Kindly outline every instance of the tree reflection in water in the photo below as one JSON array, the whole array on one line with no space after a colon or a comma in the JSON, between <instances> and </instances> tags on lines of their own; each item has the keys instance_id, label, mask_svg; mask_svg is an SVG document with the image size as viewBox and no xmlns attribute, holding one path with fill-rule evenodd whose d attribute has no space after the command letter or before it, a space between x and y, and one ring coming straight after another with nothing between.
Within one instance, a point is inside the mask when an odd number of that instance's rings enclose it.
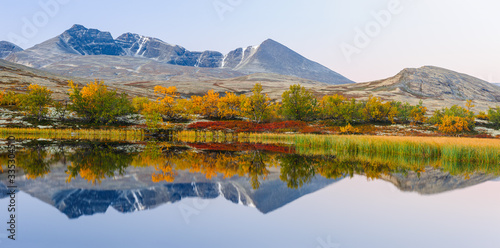
<instances>
[{"instance_id":1,"label":"tree reflection in water","mask_svg":"<svg viewBox=\"0 0 500 248\"><path fill-rule=\"evenodd\" d=\"M267 179L272 168L280 172L279 178L290 188L297 189L310 182L315 176L320 176L330 179L336 179L357 174L364 175L371 180L396 173L404 175L411 171L418 173L425 171L426 166L430 165L441 169L440 161L427 161L421 162L413 160L408 161L400 157L383 157L354 155L315 155L299 154L291 147L277 144L223 143L199 143L175 144L163 142L151 142L134 144L126 143L80 142L67 143L31 142L18 152L17 158L19 165L29 179L36 179L50 173L51 166L58 164L66 166L67 182L79 176L92 184L100 184L102 180L124 174L127 167L151 167L155 169L151 176L152 183L174 182L180 172L198 173L210 180L219 177L225 178L240 177L247 177L254 189L259 188L262 182ZM471 174L471 166L453 165L445 164L442 168L447 168L454 173ZM4 166L6 159L6 154L0 154L0 161ZM477 166L476 171L481 171L485 169Z\"/></svg>"}]
</instances>

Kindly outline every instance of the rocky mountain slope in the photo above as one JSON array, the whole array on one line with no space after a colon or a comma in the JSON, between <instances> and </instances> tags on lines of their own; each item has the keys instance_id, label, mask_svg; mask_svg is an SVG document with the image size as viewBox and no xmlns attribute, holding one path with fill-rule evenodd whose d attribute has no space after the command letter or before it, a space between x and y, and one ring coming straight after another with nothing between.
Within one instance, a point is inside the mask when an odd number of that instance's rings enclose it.
<instances>
[{"instance_id":1,"label":"rocky mountain slope","mask_svg":"<svg viewBox=\"0 0 500 248\"><path fill-rule=\"evenodd\" d=\"M71 59L54 63L45 67L46 70L37 69L2 60L0 60L0 90L11 90L17 92L24 92L29 84L33 83L45 86L52 90L56 99L67 99L67 81L72 80L83 85L95 79L103 80L112 89L127 93L131 96L145 96L154 99L154 86L161 85L166 87L176 86L179 92L187 97L194 94L201 95L212 89L222 94L226 92L249 93L256 83L261 83L264 87L264 92L268 94L275 99L280 98L284 90L288 89L290 85L299 83L310 89L320 86L326 86L327 84L305 79L277 74L259 73L247 75L228 69L217 69L189 67L166 64L142 58L107 56L100 55L96 60L96 55L78 57L76 62Z\"/></svg>"},{"instance_id":2,"label":"rocky mountain slope","mask_svg":"<svg viewBox=\"0 0 500 248\"><path fill-rule=\"evenodd\" d=\"M54 97L57 99L65 98L68 87L68 80L72 80L78 83L83 83L88 81L80 78L63 76L45 71L36 69L10 62L0 59L0 91L4 90L18 92L24 92L30 84L36 84L47 87L54 92Z\"/></svg>"},{"instance_id":3,"label":"rocky mountain slope","mask_svg":"<svg viewBox=\"0 0 500 248\"><path fill-rule=\"evenodd\" d=\"M5 41L0 41L0 59L3 59L7 57L11 54L17 52L23 51L24 50L20 47L12 43Z\"/></svg>"},{"instance_id":4,"label":"rocky mountain slope","mask_svg":"<svg viewBox=\"0 0 500 248\"><path fill-rule=\"evenodd\" d=\"M192 52L178 45L171 45L159 39L130 33L126 33L114 39L109 32L105 32L95 29L88 29L81 25L75 25L60 35L35 46L24 51L18 51L8 56L6 60L32 67L50 70L51 64L53 68L55 63L65 63L70 59L72 64L79 66L79 60L89 61L85 57L91 55L105 55L114 56L118 61L122 57L146 59L160 63L197 68L209 68L218 71L222 69L243 74L262 73L271 73L292 76L332 84L344 84L353 82L339 74L317 63L307 59L283 45L273 40L267 40L257 47L238 48L225 55L216 51ZM128 60L131 67L140 62L133 60ZM99 69L107 69L104 64ZM86 74L90 74L93 70L88 70ZM93 59L100 59L94 56Z\"/></svg>"},{"instance_id":5,"label":"rocky mountain slope","mask_svg":"<svg viewBox=\"0 0 500 248\"><path fill-rule=\"evenodd\" d=\"M288 89L290 85L298 83L311 90L318 97L325 95L340 94L350 97L365 99L370 95L377 96L387 100L407 101L415 105L421 100L431 111L455 104L464 106L466 99L474 100L475 107L473 111L484 111L499 104L500 87L467 75L435 67L424 67L417 69L406 69L395 76L388 79L365 83L338 85L334 86L319 82L296 77L269 73L256 73L248 75L226 68L217 69L182 66L167 64L144 58L102 55L89 55L63 60L46 66L44 70L35 69L6 61L0 59L0 90L5 89L19 91L23 91L29 83L37 83L48 87L56 93L55 97L60 99L66 97L67 81L71 79L79 83L85 83L97 78L102 80L113 89L127 93L131 96L145 96L154 98L153 89L156 85L169 86L176 86L181 94L187 97L194 94L199 95L204 94L211 89L222 94L227 91L246 94L250 94L252 87L257 83L262 83L265 92L273 99L280 99L283 92Z\"/></svg>"},{"instance_id":6,"label":"rocky mountain slope","mask_svg":"<svg viewBox=\"0 0 500 248\"><path fill-rule=\"evenodd\" d=\"M463 105L465 100L472 100L476 103L477 109L483 110L500 102L500 87L474 77L442 68L431 66L425 66L420 68L409 68L405 69L393 77L387 79L364 83L350 84L352 85L327 86L316 91L325 94L333 94L337 93L356 98L366 98L370 95L378 96L386 100L391 100L408 101L416 105L420 100L424 100L424 105L431 109L436 109L445 106L450 106L454 104Z\"/></svg>"},{"instance_id":7,"label":"rocky mountain slope","mask_svg":"<svg viewBox=\"0 0 500 248\"><path fill-rule=\"evenodd\" d=\"M295 76L301 78L332 84L349 84L354 82L331 70L317 63L307 59L283 45L273 40L269 39L256 47L248 47L246 50L238 49L228 54L223 62L223 67L227 67L232 68L237 71L249 74L254 73L272 73Z\"/></svg>"},{"instance_id":8,"label":"rocky mountain slope","mask_svg":"<svg viewBox=\"0 0 500 248\"><path fill-rule=\"evenodd\" d=\"M324 95L341 94L349 97L365 99L371 95L387 100L405 101L415 104L422 100L428 109L433 110L456 104L464 106L465 100L473 100L476 107L474 111L483 111L500 103L500 87L468 75L437 67L429 66L405 69L393 77L382 80L356 84L340 75L306 58L275 41L269 39L259 45L236 49L225 55L214 51L192 52L180 46L169 44L159 39L130 33L126 33L114 39L109 32L103 32L96 29L88 29L80 25L75 26L56 37L26 50L14 52L7 57L9 61L61 75L65 78L82 78L87 81L102 79L111 87L127 93L132 96L139 95L153 97L153 89L155 85L176 86L184 96L204 94L211 89L221 93L228 91L248 94L255 83L262 83L265 90L272 98L279 99L281 95L290 85L299 83L312 90L318 98ZM12 87L16 84L30 82L31 78L19 81L19 75L14 77L5 76L0 79ZM24 66L21 71L28 69ZM46 72L38 71L41 75Z\"/></svg>"}]
</instances>

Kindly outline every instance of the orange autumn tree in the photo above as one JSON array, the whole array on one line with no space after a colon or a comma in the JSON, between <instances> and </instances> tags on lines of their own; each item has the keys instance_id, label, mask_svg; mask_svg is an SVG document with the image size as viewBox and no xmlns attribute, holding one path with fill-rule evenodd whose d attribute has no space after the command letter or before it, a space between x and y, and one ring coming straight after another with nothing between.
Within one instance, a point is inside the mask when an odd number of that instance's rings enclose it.
<instances>
[{"instance_id":1,"label":"orange autumn tree","mask_svg":"<svg viewBox=\"0 0 500 248\"><path fill-rule=\"evenodd\" d=\"M176 108L177 102L176 98L178 98L179 94L175 86L169 87L168 88L160 86L155 86L154 92L158 97L155 102L149 102L145 108L145 112L156 112L162 115L166 119L173 119L177 117L179 113L177 113Z\"/></svg>"},{"instance_id":2,"label":"orange autumn tree","mask_svg":"<svg viewBox=\"0 0 500 248\"><path fill-rule=\"evenodd\" d=\"M219 116L219 111L218 107L219 99L219 93L217 93L213 90L209 90L205 95L201 97L199 96L193 96L191 97L193 109L196 114L202 115L206 117L211 119L218 118Z\"/></svg>"},{"instance_id":3,"label":"orange autumn tree","mask_svg":"<svg viewBox=\"0 0 500 248\"><path fill-rule=\"evenodd\" d=\"M134 97L132 100L132 105L136 112L141 113L144 109L145 105L149 103L151 101L146 97Z\"/></svg>"},{"instance_id":4,"label":"orange autumn tree","mask_svg":"<svg viewBox=\"0 0 500 248\"><path fill-rule=\"evenodd\" d=\"M0 91L0 105L2 105L5 100L6 93L4 89L1 93Z\"/></svg>"},{"instance_id":5,"label":"orange autumn tree","mask_svg":"<svg viewBox=\"0 0 500 248\"><path fill-rule=\"evenodd\" d=\"M185 115L180 110L178 106L179 104L177 99L181 95L177 92L177 88L173 86L168 88L161 86L155 86L154 93L159 97L154 101L150 101L146 99L139 99L141 98L134 99L133 103L136 109L142 109L141 112L144 116L146 120L146 124L149 130L156 131L159 129L165 128L166 124L162 121L165 119L169 120L181 118Z\"/></svg>"},{"instance_id":6,"label":"orange autumn tree","mask_svg":"<svg viewBox=\"0 0 500 248\"><path fill-rule=\"evenodd\" d=\"M471 131L469 127L469 124L466 118L455 116L446 115L442 118L440 126L439 124L439 129L441 132L449 134L453 134Z\"/></svg>"},{"instance_id":7,"label":"orange autumn tree","mask_svg":"<svg viewBox=\"0 0 500 248\"><path fill-rule=\"evenodd\" d=\"M427 118L426 116L425 116L427 112L427 108L423 106L423 102L421 101L420 100L419 104L411 108L410 117L411 124L422 123L426 122Z\"/></svg>"},{"instance_id":8,"label":"orange autumn tree","mask_svg":"<svg viewBox=\"0 0 500 248\"><path fill-rule=\"evenodd\" d=\"M444 108L440 110L436 110L433 115L429 120L430 123L436 125L441 132L448 134L455 134L465 132L473 131L475 127L475 114L470 110L475 106L470 100L466 102L466 108L454 104L451 108Z\"/></svg>"},{"instance_id":9,"label":"orange autumn tree","mask_svg":"<svg viewBox=\"0 0 500 248\"><path fill-rule=\"evenodd\" d=\"M239 116L241 116L242 112L242 104L245 100L245 96L244 95L238 96L235 94L231 92L226 92L225 96L220 98L218 102L219 117L221 118L228 119L233 119Z\"/></svg>"},{"instance_id":10,"label":"orange autumn tree","mask_svg":"<svg viewBox=\"0 0 500 248\"><path fill-rule=\"evenodd\" d=\"M11 91L6 92L5 90L1 92L0 93L0 105L18 105L22 99L21 100L22 96L21 94L16 94L15 92Z\"/></svg>"}]
</instances>

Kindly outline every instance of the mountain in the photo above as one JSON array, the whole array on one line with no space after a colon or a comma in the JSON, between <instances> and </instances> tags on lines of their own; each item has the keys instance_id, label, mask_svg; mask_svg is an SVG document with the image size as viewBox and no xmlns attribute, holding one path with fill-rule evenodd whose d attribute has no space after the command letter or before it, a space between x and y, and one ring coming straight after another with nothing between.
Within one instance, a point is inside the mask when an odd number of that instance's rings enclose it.
<instances>
[{"instance_id":1,"label":"mountain","mask_svg":"<svg viewBox=\"0 0 500 248\"><path fill-rule=\"evenodd\" d=\"M25 91L28 85L32 84L36 84L47 87L54 92L54 98L58 99L67 98L68 80L72 80L79 84L88 81L77 77L63 76L42 70L32 68L0 59L0 91L6 90L9 91L21 92Z\"/></svg>"},{"instance_id":2,"label":"mountain","mask_svg":"<svg viewBox=\"0 0 500 248\"><path fill-rule=\"evenodd\" d=\"M68 59L85 55L112 55L116 56L125 55L125 51L117 44L109 32L102 32L96 29L88 29L80 25L75 25L60 35L35 46L20 52L12 54L6 58L6 60L17 63L36 68L40 68L58 61L62 61Z\"/></svg>"},{"instance_id":3,"label":"mountain","mask_svg":"<svg viewBox=\"0 0 500 248\"><path fill-rule=\"evenodd\" d=\"M487 110L491 103L500 101L500 87L489 83L485 81L471 76L446 69L433 66L425 66L420 68L408 68L403 70L393 77L381 80L364 83L360 83L348 85L328 86L316 90L325 94L342 94L348 97L359 98L366 98L371 95L379 97L385 100L407 101L413 104L417 104L422 99L425 106L432 110L455 104L464 106L464 100L473 100L476 106L476 110Z\"/></svg>"},{"instance_id":4,"label":"mountain","mask_svg":"<svg viewBox=\"0 0 500 248\"><path fill-rule=\"evenodd\" d=\"M180 46L169 44L159 39L130 33L126 33L116 38L116 43L122 47L127 56L147 58L176 65L198 67L219 68L224 54L215 51L195 52L191 52Z\"/></svg>"},{"instance_id":5,"label":"mountain","mask_svg":"<svg viewBox=\"0 0 500 248\"><path fill-rule=\"evenodd\" d=\"M216 51L204 51L200 52L190 51L178 45L173 45L156 38L130 33L125 33L114 39L109 32L103 32L96 29L88 29L81 25L75 25L60 35L26 50L17 52L9 55L5 60L37 68L44 68L52 64L70 60L74 61L90 55L141 58L167 64L199 68L224 69L246 74L259 73L271 73L292 76L332 84L344 84L353 82L339 74L317 63L307 59L283 45L270 39L255 47L239 48L232 51L225 55Z\"/></svg>"},{"instance_id":6,"label":"mountain","mask_svg":"<svg viewBox=\"0 0 500 248\"><path fill-rule=\"evenodd\" d=\"M259 73L248 75L229 69L202 68L172 65L159 62L144 58L139 58L120 56L98 55L89 55L70 58L47 65L41 70L6 61L0 59L0 90L13 90L17 92L24 92L30 83L35 83L47 87L56 94L52 95L58 100L67 98L68 80L72 80L80 84L87 83L97 78L103 80L108 87L126 93L130 96L143 96L155 99L153 88L158 85L167 87L176 86L178 90L183 96L188 97L194 94L202 95L211 89L223 95L226 91L238 93L250 93L255 83L262 83L265 92L274 99L278 99L289 86L298 83L310 89L327 84L305 79L277 74Z\"/></svg>"},{"instance_id":7,"label":"mountain","mask_svg":"<svg viewBox=\"0 0 500 248\"><path fill-rule=\"evenodd\" d=\"M23 51L24 50L20 47L12 43L5 41L0 41L0 59L3 59L7 57L11 54L17 52Z\"/></svg>"},{"instance_id":8,"label":"mountain","mask_svg":"<svg viewBox=\"0 0 500 248\"><path fill-rule=\"evenodd\" d=\"M102 32L96 29L88 29L81 25L74 25L73 27L63 33L59 37L59 41L58 45L62 48L69 53L72 53L80 55L115 55L117 56L125 54L123 48L117 44L109 32Z\"/></svg>"},{"instance_id":9,"label":"mountain","mask_svg":"<svg viewBox=\"0 0 500 248\"><path fill-rule=\"evenodd\" d=\"M404 70L396 76L398 83L397 87L403 91L416 96L427 98L437 98L461 100L480 100L496 102L500 101L500 88L493 86L487 82L468 75L437 67L430 66L427 66L416 69L406 69Z\"/></svg>"},{"instance_id":10,"label":"mountain","mask_svg":"<svg viewBox=\"0 0 500 248\"><path fill-rule=\"evenodd\" d=\"M238 49L229 53L223 63L223 67L228 67L247 74L256 73L272 73L295 76L301 78L308 79L331 84L350 84L354 82L331 70L315 62L309 60L285 46L273 40L269 39L256 47L248 47L246 50Z\"/></svg>"}]
</instances>

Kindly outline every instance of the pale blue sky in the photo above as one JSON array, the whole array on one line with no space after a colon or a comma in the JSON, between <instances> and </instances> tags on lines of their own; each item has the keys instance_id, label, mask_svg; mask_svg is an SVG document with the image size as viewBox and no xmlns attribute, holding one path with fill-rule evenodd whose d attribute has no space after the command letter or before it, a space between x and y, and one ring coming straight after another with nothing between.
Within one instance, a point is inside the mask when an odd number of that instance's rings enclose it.
<instances>
[{"instance_id":1,"label":"pale blue sky","mask_svg":"<svg viewBox=\"0 0 500 248\"><path fill-rule=\"evenodd\" d=\"M115 38L126 31L156 37L172 44L178 44L190 50L213 50L227 52L238 47L258 44L267 38L271 38L287 46L308 58L324 65L355 81L369 81L393 76L405 67L419 67L425 65L434 65L473 75L487 81L500 82L500 2L493 0L348 0L275 0L271 1L259 0L153 0L131 1L81 0L26 0L20 1L0 0L0 40L11 40L15 36L23 38L17 45L27 48L58 35L76 23L110 32ZM26 20L37 28L36 32L23 35ZM390 21L385 14L380 22L372 13L390 13ZM57 8L45 8L39 3L57 3ZM341 51L348 46L352 53ZM364 40L358 30L367 35ZM363 42L354 43L355 37ZM214 4L222 9L217 10Z\"/></svg>"}]
</instances>

